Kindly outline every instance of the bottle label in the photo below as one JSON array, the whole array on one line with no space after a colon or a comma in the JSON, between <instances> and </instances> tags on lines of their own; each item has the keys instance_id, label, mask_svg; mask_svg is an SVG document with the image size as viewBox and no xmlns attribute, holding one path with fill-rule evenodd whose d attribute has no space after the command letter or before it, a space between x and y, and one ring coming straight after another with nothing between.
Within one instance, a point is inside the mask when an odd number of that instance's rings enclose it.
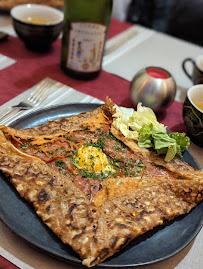
<instances>
[{"instance_id":1,"label":"bottle label","mask_svg":"<svg viewBox=\"0 0 203 269\"><path fill-rule=\"evenodd\" d=\"M69 38L68 54L67 59L67 68L77 71L86 73L98 71L100 70L104 45L105 41L106 31L106 26L102 24L89 22L71 22L71 28Z\"/></svg>"}]
</instances>

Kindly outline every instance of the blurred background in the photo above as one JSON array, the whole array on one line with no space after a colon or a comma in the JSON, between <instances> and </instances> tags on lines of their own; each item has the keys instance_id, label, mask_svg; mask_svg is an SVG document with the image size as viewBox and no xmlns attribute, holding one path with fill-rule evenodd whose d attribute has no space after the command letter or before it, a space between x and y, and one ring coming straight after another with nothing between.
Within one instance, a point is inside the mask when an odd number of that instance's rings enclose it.
<instances>
[{"instance_id":1,"label":"blurred background","mask_svg":"<svg viewBox=\"0 0 203 269\"><path fill-rule=\"evenodd\" d=\"M203 36L202 32L203 26L203 0L137 0L114 0L113 16L121 20L128 21L132 23L136 23L161 32L164 32L171 35L185 40L198 45L203 45Z\"/></svg>"}]
</instances>

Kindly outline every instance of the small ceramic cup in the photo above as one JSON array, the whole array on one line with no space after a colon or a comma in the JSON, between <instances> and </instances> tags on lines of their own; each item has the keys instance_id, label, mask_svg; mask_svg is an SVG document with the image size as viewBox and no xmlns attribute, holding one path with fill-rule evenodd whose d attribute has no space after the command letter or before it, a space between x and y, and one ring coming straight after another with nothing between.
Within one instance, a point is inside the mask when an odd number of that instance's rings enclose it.
<instances>
[{"instance_id":1,"label":"small ceramic cup","mask_svg":"<svg viewBox=\"0 0 203 269\"><path fill-rule=\"evenodd\" d=\"M203 55L199 55L196 59L191 58L187 58L183 61L182 66L183 69L185 73L193 83L194 85L198 84L202 84L203 82ZM188 72L187 67L186 67L188 62L190 62L192 64L192 68L191 72Z\"/></svg>"},{"instance_id":2,"label":"small ceramic cup","mask_svg":"<svg viewBox=\"0 0 203 269\"><path fill-rule=\"evenodd\" d=\"M46 51L50 48L51 44L56 40L61 32L63 23L63 12L55 8L50 7L45 5L35 4L26 4L22 5L18 5L11 9L10 13L12 18L13 26L19 38L25 43L26 47L32 50L37 51L42 51L40 52Z\"/></svg>"},{"instance_id":3,"label":"small ceramic cup","mask_svg":"<svg viewBox=\"0 0 203 269\"><path fill-rule=\"evenodd\" d=\"M199 84L192 87L188 90L187 95L185 101L183 105L183 118L187 129L188 135L191 139L191 141L198 145L198 146L203 147L203 95L203 84Z\"/></svg>"}]
</instances>

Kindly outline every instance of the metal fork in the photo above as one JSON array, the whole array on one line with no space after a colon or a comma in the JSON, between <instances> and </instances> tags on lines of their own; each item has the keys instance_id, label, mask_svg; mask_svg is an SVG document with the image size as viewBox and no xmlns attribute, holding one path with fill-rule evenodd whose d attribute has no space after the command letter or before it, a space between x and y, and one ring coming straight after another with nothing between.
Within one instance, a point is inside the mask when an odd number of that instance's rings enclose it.
<instances>
[{"instance_id":1,"label":"metal fork","mask_svg":"<svg viewBox=\"0 0 203 269\"><path fill-rule=\"evenodd\" d=\"M42 82L38 84L34 90L30 95L29 97L19 103L19 104L11 106L7 112L1 116L0 115L0 120L2 121L11 116L14 115L21 110L28 110L38 106L44 101L45 101L50 91L53 87L53 83L52 81L44 80Z\"/></svg>"}]
</instances>

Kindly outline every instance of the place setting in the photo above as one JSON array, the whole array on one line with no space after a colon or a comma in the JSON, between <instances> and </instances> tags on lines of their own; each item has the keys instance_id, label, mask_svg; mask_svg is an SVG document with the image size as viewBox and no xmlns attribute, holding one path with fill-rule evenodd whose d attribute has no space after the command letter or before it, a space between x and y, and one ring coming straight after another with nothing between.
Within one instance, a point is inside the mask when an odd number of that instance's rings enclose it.
<instances>
[{"instance_id":1,"label":"place setting","mask_svg":"<svg viewBox=\"0 0 203 269\"><path fill-rule=\"evenodd\" d=\"M43 108L50 107L56 105L65 104L64 100L69 100L69 103L96 103L100 104L104 102L95 98L89 95L84 94L66 85L54 80L50 78L45 78L40 82L36 85L9 101L5 104L1 106L0 117L0 123L7 125L15 121L20 117L24 116L29 113L29 114L38 110L42 110ZM34 98L32 103L33 94L37 96L35 100ZM26 101L28 104L28 108L26 105ZM43 95L42 90L45 90ZM61 118L63 115L61 113ZM25 104L22 104L23 101Z\"/></svg>"},{"instance_id":2,"label":"place setting","mask_svg":"<svg viewBox=\"0 0 203 269\"><path fill-rule=\"evenodd\" d=\"M66 2L62 9L53 6L30 3L9 8L9 17L10 23L0 30L7 31L8 37L0 43L0 62L2 79L0 115L0 263L11 269L21 268L50 269L58 267L62 269L91 268L142 268L151 269L197 267L202 263L201 253L202 245L202 221L203 165L202 161L203 81L203 65L202 48L140 25L134 25L111 18L112 1L95 0L94 6L90 1L72 0ZM87 17L80 19L80 9ZM93 8L94 16L88 18ZM15 35L8 35L14 30Z\"/></svg>"}]
</instances>

